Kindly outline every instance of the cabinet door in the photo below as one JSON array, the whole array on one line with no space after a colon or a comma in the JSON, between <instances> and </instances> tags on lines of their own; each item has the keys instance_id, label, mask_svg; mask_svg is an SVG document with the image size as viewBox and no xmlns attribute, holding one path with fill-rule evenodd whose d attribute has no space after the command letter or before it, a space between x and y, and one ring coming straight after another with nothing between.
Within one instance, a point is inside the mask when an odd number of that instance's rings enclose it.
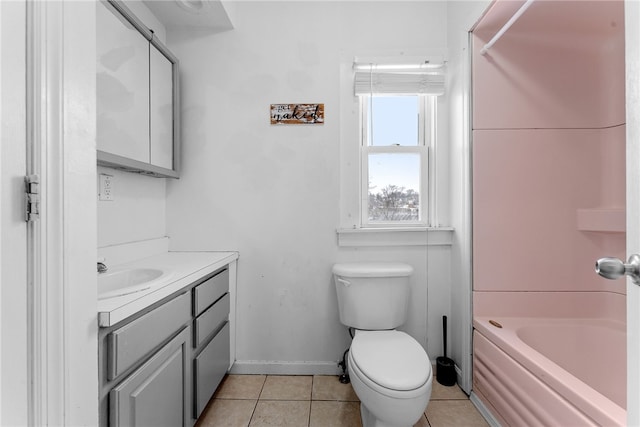
<instances>
[{"instance_id":1,"label":"cabinet door","mask_svg":"<svg viewBox=\"0 0 640 427\"><path fill-rule=\"evenodd\" d=\"M229 323L227 322L218 333L206 346L194 360L194 418L198 418L206 406L211 397L214 393L229 368L230 360L230 353L229 348L230 344Z\"/></svg>"},{"instance_id":2,"label":"cabinet door","mask_svg":"<svg viewBox=\"0 0 640 427\"><path fill-rule=\"evenodd\" d=\"M188 347L189 328L185 328L173 339L163 347L143 365L112 390L109 395L110 403L110 427L140 427L144 426L165 427L188 426L188 410L190 398L189 345Z\"/></svg>"},{"instance_id":3,"label":"cabinet door","mask_svg":"<svg viewBox=\"0 0 640 427\"><path fill-rule=\"evenodd\" d=\"M97 101L97 148L101 151L148 163L149 159L149 42L118 12L106 3L98 2L97 9L97 79L96 83Z\"/></svg>"},{"instance_id":4,"label":"cabinet door","mask_svg":"<svg viewBox=\"0 0 640 427\"><path fill-rule=\"evenodd\" d=\"M159 51L153 44L150 48L150 137L151 144L150 151L150 164L170 169L174 169L173 160L174 156L173 149L174 134L173 111L173 63Z\"/></svg>"}]
</instances>

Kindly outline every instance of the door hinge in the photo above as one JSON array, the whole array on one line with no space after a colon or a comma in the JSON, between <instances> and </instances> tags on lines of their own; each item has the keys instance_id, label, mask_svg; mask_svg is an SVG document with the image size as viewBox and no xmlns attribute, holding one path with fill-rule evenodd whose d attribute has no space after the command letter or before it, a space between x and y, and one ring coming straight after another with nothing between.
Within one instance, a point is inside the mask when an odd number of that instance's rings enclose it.
<instances>
[{"instance_id":1,"label":"door hinge","mask_svg":"<svg viewBox=\"0 0 640 427\"><path fill-rule=\"evenodd\" d=\"M25 221L32 222L39 219L40 209L40 185L39 176L35 174L25 176Z\"/></svg>"}]
</instances>

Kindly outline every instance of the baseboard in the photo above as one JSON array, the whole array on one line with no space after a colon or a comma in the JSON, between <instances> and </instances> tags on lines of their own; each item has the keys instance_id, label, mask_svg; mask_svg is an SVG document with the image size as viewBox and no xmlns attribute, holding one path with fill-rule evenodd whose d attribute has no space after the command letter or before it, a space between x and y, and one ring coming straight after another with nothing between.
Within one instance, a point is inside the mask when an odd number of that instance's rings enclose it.
<instances>
[{"instance_id":1,"label":"baseboard","mask_svg":"<svg viewBox=\"0 0 640 427\"><path fill-rule=\"evenodd\" d=\"M302 361L296 362L274 361L260 361L250 360L240 361L236 360L229 372L232 374L251 374L274 375L338 375L342 373L336 362L310 361L311 362Z\"/></svg>"},{"instance_id":2,"label":"baseboard","mask_svg":"<svg viewBox=\"0 0 640 427\"><path fill-rule=\"evenodd\" d=\"M472 402L479 412L491 427L501 427L501 425L498 421L489 410L476 394L472 391L470 395L470 401Z\"/></svg>"}]
</instances>

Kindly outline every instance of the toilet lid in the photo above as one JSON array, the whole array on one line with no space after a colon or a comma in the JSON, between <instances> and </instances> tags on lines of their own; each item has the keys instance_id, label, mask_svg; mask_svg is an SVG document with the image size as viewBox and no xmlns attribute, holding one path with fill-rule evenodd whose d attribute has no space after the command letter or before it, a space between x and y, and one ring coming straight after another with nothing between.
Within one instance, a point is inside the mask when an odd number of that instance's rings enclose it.
<instances>
[{"instance_id":1,"label":"toilet lid","mask_svg":"<svg viewBox=\"0 0 640 427\"><path fill-rule=\"evenodd\" d=\"M352 342L350 349L352 359L362 373L367 376L370 380L384 388L401 391L414 390L425 384L431 373L431 365L427 354L420 344L406 333L398 331L358 331Z\"/></svg>"}]
</instances>

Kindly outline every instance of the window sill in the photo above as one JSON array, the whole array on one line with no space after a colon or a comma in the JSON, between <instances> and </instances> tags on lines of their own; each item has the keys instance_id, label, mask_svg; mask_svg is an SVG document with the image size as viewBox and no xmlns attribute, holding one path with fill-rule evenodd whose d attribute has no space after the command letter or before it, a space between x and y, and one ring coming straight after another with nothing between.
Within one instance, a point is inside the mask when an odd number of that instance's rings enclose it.
<instances>
[{"instance_id":1,"label":"window sill","mask_svg":"<svg viewBox=\"0 0 640 427\"><path fill-rule=\"evenodd\" d=\"M385 246L451 246L453 239L454 227L404 227L402 228L366 228L344 229L337 229L338 243L338 247Z\"/></svg>"}]
</instances>

